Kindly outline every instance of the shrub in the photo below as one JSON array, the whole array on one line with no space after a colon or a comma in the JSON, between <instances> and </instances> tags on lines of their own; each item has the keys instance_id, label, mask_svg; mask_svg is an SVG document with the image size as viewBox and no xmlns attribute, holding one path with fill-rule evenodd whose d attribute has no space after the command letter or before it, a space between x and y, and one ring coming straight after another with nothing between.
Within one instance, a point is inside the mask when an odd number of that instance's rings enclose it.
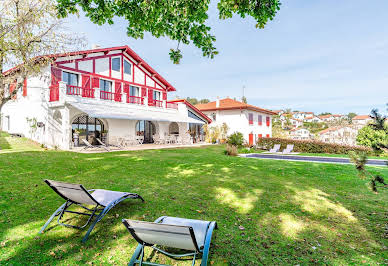
<instances>
[{"instance_id":1,"label":"shrub","mask_svg":"<svg viewBox=\"0 0 388 266\"><path fill-rule=\"evenodd\" d=\"M236 156L238 155L238 151L237 146L233 145L231 145L227 144L226 147L226 149L225 154L231 156Z\"/></svg>"},{"instance_id":2,"label":"shrub","mask_svg":"<svg viewBox=\"0 0 388 266\"><path fill-rule=\"evenodd\" d=\"M281 149L286 148L287 144L294 144L294 152L317 153L342 154L348 154L349 151L355 151L364 152L370 154L374 151L370 147L357 146L353 146L337 144L323 142L310 140L296 140L277 138L261 138L257 140L257 148L268 150L272 148L276 144L281 144Z\"/></svg>"},{"instance_id":3,"label":"shrub","mask_svg":"<svg viewBox=\"0 0 388 266\"><path fill-rule=\"evenodd\" d=\"M356 139L358 144L366 146L373 148L377 148L380 145L388 146L388 129L386 130L376 130L374 129L370 126L366 126L359 130L359 131Z\"/></svg>"},{"instance_id":4,"label":"shrub","mask_svg":"<svg viewBox=\"0 0 388 266\"><path fill-rule=\"evenodd\" d=\"M235 132L232 134L228 136L227 142L229 145L233 145L237 147L242 147L244 143L244 138L242 133L240 132Z\"/></svg>"}]
</instances>

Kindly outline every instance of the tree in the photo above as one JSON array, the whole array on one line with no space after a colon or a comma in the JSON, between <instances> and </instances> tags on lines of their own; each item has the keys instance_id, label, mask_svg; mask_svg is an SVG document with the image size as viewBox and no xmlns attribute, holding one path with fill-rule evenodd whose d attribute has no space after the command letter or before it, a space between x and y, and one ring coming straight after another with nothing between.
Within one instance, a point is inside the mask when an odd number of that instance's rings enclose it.
<instances>
[{"instance_id":1,"label":"tree","mask_svg":"<svg viewBox=\"0 0 388 266\"><path fill-rule=\"evenodd\" d=\"M350 112L350 114L349 112L347 116L349 121L350 123L354 117L358 115L357 114L353 112Z\"/></svg>"},{"instance_id":2,"label":"tree","mask_svg":"<svg viewBox=\"0 0 388 266\"><path fill-rule=\"evenodd\" d=\"M181 43L187 45L192 43L202 51L203 56L213 58L218 52L214 45L216 37L210 33L211 29L207 23L210 0L170 0L160 1L140 0L122 1L100 0L57 0L58 4L58 11L61 17L65 17L69 14L77 14L81 8L92 22L100 25L114 23L114 17L123 17L128 21L127 32L128 36L136 39L143 38L145 32L149 32L156 38L163 37L167 37L177 42L177 47L174 49L170 49L170 58L175 64L179 64L182 55L179 46ZM255 19L257 28L263 29L268 21L273 19L276 13L280 8L280 0L251 0L241 1L219 0L217 6L219 13L219 19L225 19L232 18L233 14L237 14L244 18L249 16Z\"/></svg>"},{"instance_id":3,"label":"tree","mask_svg":"<svg viewBox=\"0 0 388 266\"><path fill-rule=\"evenodd\" d=\"M332 115L332 113L328 112L324 112L320 114L319 115L319 116L328 115Z\"/></svg>"},{"instance_id":4,"label":"tree","mask_svg":"<svg viewBox=\"0 0 388 266\"><path fill-rule=\"evenodd\" d=\"M46 66L52 59L48 56L43 55L61 52L68 48L78 44L83 45L82 39L72 34L65 33L62 29L62 22L57 17L56 8L50 0L4 0L0 2L0 108L0 112L5 103L15 98L18 92L22 88L27 76L38 74L43 66ZM16 66L18 66L4 73L5 67Z\"/></svg>"},{"instance_id":5,"label":"tree","mask_svg":"<svg viewBox=\"0 0 388 266\"><path fill-rule=\"evenodd\" d=\"M247 98L244 96L242 96L241 101L246 104L247 104Z\"/></svg>"},{"instance_id":6,"label":"tree","mask_svg":"<svg viewBox=\"0 0 388 266\"><path fill-rule=\"evenodd\" d=\"M202 104L208 103L211 101L208 99L203 99L199 100L195 98L193 98L187 97L186 100L193 105Z\"/></svg>"},{"instance_id":7,"label":"tree","mask_svg":"<svg viewBox=\"0 0 388 266\"><path fill-rule=\"evenodd\" d=\"M356 140L359 145L367 146L379 151L384 147L388 147L388 135L386 131L384 130L377 130L375 129L371 126L368 125L359 130Z\"/></svg>"}]
</instances>

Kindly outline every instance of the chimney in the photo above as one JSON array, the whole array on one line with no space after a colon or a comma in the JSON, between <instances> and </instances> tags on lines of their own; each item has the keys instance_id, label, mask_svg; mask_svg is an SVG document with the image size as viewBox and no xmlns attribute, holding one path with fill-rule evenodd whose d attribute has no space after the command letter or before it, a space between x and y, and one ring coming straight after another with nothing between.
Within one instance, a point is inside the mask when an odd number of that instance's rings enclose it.
<instances>
[{"instance_id":1,"label":"chimney","mask_svg":"<svg viewBox=\"0 0 388 266\"><path fill-rule=\"evenodd\" d=\"M92 48L92 50L96 49L100 49L101 47L101 46L96 44L92 44L91 50Z\"/></svg>"},{"instance_id":2,"label":"chimney","mask_svg":"<svg viewBox=\"0 0 388 266\"><path fill-rule=\"evenodd\" d=\"M220 102L219 97L217 97L216 102L216 108L219 108L220 106Z\"/></svg>"}]
</instances>

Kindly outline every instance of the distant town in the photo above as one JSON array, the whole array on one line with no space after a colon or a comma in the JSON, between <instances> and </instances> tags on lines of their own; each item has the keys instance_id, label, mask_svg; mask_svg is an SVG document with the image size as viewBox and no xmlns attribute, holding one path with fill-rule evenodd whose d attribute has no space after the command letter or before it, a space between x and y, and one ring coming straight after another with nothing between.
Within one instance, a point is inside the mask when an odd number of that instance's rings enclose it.
<instances>
[{"instance_id":1,"label":"distant town","mask_svg":"<svg viewBox=\"0 0 388 266\"><path fill-rule=\"evenodd\" d=\"M324 113L317 115L313 112L282 110L272 110L277 114L274 118L273 127L273 137L277 137L288 138L298 140L317 140L328 143L333 143L349 145L356 145L356 139L359 130L369 123L372 119L369 115L363 114L359 115L354 113L350 113L346 115L340 114Z\"/></svg>"}]
</instances>

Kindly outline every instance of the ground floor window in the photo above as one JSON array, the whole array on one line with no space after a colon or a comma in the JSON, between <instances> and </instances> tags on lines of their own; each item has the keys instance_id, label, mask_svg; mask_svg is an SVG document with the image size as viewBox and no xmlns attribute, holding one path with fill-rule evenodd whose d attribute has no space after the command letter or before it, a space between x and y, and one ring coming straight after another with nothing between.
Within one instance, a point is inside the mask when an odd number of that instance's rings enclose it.
<instances>
[{"instance_id":1,"label":"ground floor window","mask_svg":"<svg viewBox=\"0 0 388 266\"><path fill-rule=\"evenodd\" d=\"M97 145L99 144L96 138L100 138L104 143L105 139L101 136L104 130L104 124L100 119L96 118L92 118L87 115L81 115L74 119L72 123L72 138L75 145L84 145L82 139L86 140L93 145Z\"/></svg>"},{"instance_id":2,"label":"ground floor window","mask_svg":"<svg viewBox=\"0 0 388 266\"><path fill-rule=\"evenodd\" d=\"M135 132L136 136L143 136L144 138L143 144L144 143L153 143L153 136L156 132L156 128L153 122L144 120L141 120L137 121L135 129L137 131Z\"/></svg>"},{"instance_id":3,"label":"ground floor window","mask_svg":"<svg viewBox=\"0 0 388 266\"><path fill-rule=\"evenodd\" d=\"M191 123L189 123L189 133L192 138L194 143L202 141L205 139L205 135L201 124Z\"/></svg>"},{"instance_id":4,"label":"ground floor window","mask_svg":"<svg viewBox=\"0 0 388 266\"><path fill-rule=\"evenodd\" d=\"M178 135L179 133L179 127L177 123L176 122L172 122L171 124L170 122L169 129L169 134Z\"/></svg>"}]
</instances>

